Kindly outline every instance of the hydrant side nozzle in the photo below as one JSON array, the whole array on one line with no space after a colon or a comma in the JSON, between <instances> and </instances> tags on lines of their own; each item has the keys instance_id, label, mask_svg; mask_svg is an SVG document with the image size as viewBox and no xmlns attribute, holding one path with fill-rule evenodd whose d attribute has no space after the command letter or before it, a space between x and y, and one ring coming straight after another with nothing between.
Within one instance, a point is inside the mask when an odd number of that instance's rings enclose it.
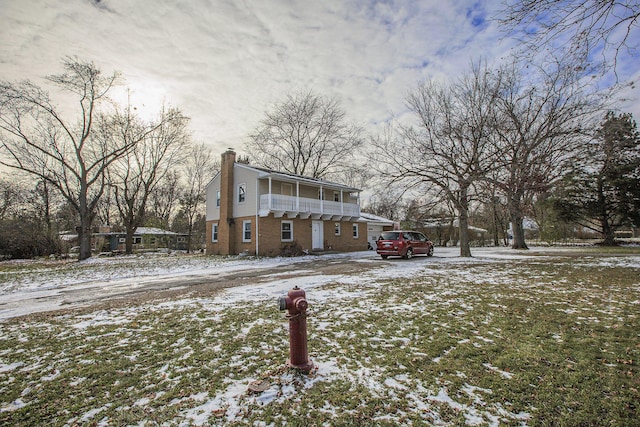
<instances>
[{"instance_id":1,"label":"hydrant side nozzle","mask_svg":"<svg viewBox=\"0 0 640 427\"><path fill-rule=\"evenodd\" d=\"M279 306L279 310L282 311L286 310L287 308L287 297L283 296L282 296L278 298Z\"/></svg>"}]
</instances>

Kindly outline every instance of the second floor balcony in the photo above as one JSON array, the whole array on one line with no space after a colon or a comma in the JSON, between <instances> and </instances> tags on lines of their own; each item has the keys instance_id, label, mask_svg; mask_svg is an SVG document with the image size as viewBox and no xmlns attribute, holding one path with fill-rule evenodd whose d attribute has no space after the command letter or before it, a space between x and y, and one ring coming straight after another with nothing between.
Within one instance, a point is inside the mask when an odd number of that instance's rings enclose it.
<instances>
[{"instance_id":1,"label":"second floor balcony","mask_svg":"<svg viewBox=\"0 0 640 427\"><path fill-rule=\"evenodd\" d=\"M307 218L339 221L348 221L353 219L357 219L360 215L360 207L358 203L347 203L343 201L333 201L282 195L278 194L262 194L260 198L259 215L264 217L272 213L276 218L286 216L289 218L294 218L298 215L302 220Z\"/></svg>"}]
</instances>

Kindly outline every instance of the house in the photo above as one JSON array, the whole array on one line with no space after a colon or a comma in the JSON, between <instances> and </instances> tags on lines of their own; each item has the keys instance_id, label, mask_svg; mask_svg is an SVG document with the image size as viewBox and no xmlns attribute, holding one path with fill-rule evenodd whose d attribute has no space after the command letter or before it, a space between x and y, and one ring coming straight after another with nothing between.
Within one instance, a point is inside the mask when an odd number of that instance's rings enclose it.
<instances>
[{"instance_id":1,"label":"house","mask_svg":"<svg viewBox=\"0 0 640 427\"><path fill-rule=\"evenodd\" d=\"M222 154L221 170L206 187L206 207L207 253L212 254L228 255L241 253L264 256L278 256L310 251L358 251L367 249L367 235L366 224L359 222L360 214L359 196L361 190L340 184L302 176L265 169L236 162L236 152L229 150Z\"/></svg>"},{"instance_id":2,"label":"house","mask_svg":"<svg viewBox=\"0 0 640 427\"><path fill-rule=\"evenodd\" d=\"M133 237L133 250L136 252L147 251L170 250L187 250L187 234L177 233L153 227L137 227ZM126 235L125 231L112 231L110 229L102 229L97 233L93 233L93 245L95 251L110 252L124 252Z\"/></svg>"}]
</instances>

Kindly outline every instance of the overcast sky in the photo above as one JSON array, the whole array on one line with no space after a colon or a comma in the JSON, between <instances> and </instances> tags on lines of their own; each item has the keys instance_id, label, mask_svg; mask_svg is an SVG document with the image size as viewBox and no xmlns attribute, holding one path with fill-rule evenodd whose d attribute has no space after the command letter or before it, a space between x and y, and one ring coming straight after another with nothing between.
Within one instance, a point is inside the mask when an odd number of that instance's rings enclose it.
<instances>
[{"instance_id":1,"label":"overcast sky","mask_svg":"<svg viewBox=\"0 0 640 427\"><path fill-rule=\"evenodd\" d=\"M133 93L133 103L143 111L157 112L162 101L181 108L191 118L194 140L209 144L216 154L231 146L241 153L247 138L271 105L293 92L310 90L337 99L350 118L374 134L394 115L403 115L405 94L421 80L458 75L481 57L491 61L498 61L508 55L515 44L504 37L492 19L501 5L500 0L457 1L437 0L394 1L284 0L193 0L178 2L171 0L0 0L0 80L15 81L26 78L44 86L43 76L61 72L61 57L72 56L93 61L106 73L116 70L121 71ZM621 63L622 78L638 77L640 61ZM626 104L625 111L633 113L636 120L640 117L638 102ZM636 88L627 94L638 99L640 94Z\"/></svg>"}]
</instances>

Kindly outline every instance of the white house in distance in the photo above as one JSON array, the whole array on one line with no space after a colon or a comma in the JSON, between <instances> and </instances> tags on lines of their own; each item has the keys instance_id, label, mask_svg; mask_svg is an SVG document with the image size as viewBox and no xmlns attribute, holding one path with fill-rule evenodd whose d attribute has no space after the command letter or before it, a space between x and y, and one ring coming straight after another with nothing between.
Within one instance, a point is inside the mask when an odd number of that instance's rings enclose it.
<instances>
[{"instance_id":1,"label":"white house in distance","mask_svg":"<svg viewBox=\"0 0 640 427\"><path fill-rule=\"evenodd\" d=\"M229 150L222 154L221 170L208 185L206 191L206 203L207 253L225 255L244 253L266 256L275 256L291 253L293 249L305 251L359 251L367 249L367 224L360 221L360 190L346 185L261 168L236 162L236 152Z\"/></svg>"}]
</instances>

